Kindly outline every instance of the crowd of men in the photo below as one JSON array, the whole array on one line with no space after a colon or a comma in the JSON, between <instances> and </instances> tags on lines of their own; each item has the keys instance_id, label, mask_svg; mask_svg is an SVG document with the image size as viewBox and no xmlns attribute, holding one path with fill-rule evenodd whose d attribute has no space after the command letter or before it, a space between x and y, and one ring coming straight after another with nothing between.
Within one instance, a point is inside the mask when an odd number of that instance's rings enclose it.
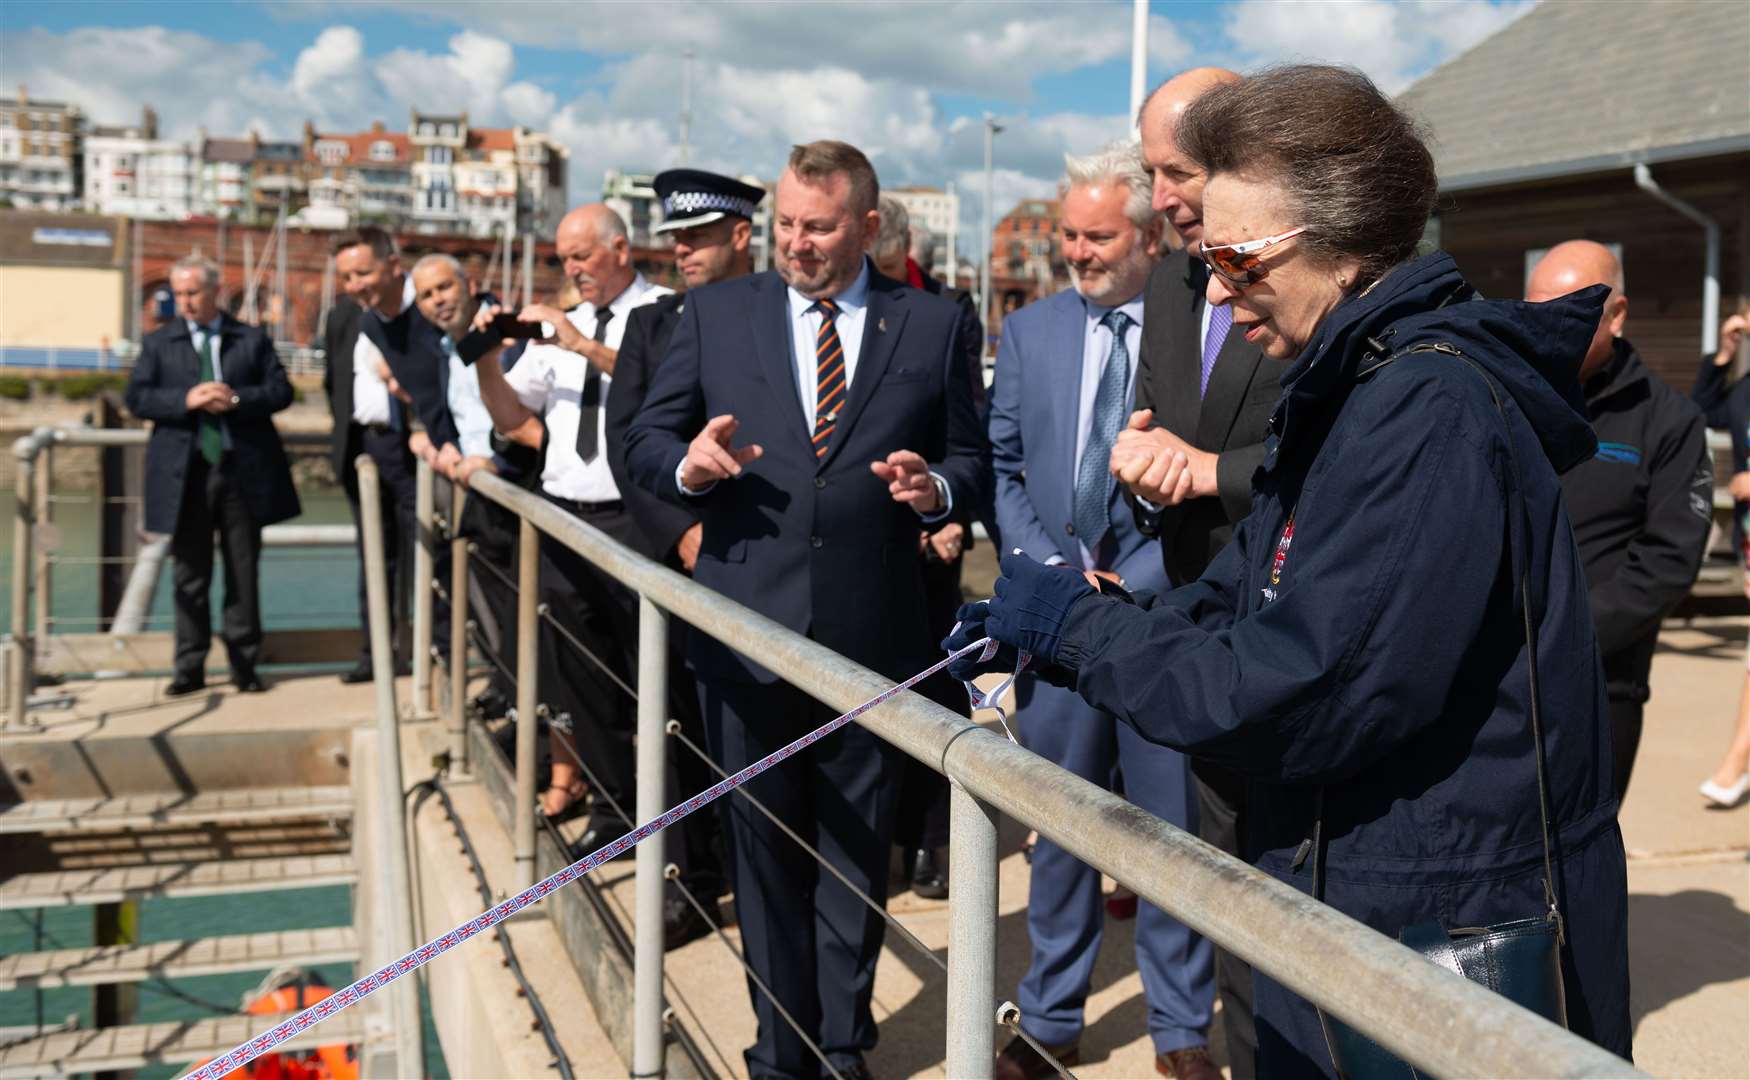
<instances>
[{"instance_id":1,"label":"crowd of men","mask_svg":"<svg viewBox=\"0 0 1750 1080\"><path fill-rule=\"evenodd\" d=\"M620 542L896 680L931 663L960 598L960 564L978 521L999 544L1139 590L1196 579L1245 513L1286 362L1267 358L1206 295L1200 176L1175 143L1177 115L1204 90L1239 76L1201 68L1164 83L1140 113L1140 139L1066 159L1059 238L1073 287L1007 317L987 398L982 321L970 297L927 276L928 248L857 148L828 140L795 147L775 189L775 270L755 274L749 247L761 189L700 170L670 170L655 179L684 294L648 282L634 264L625 223L606 205L579 206L559 224L556 248L577 302L515 310L530 337L494 333L478 357L458 348L508 310L442 253L404 267L390 235L364 226L335 241L335 270L347 297L326 323L327 391L335 413L334 464L358 513L353 456L375 460L392 553L414 535L414 459L423 457L462 489L481 471L518 482ZM945 786L940 778L854 725L748 785L770 817L737 798L716 818L695 814L666 843L681 871L664 912L671 947L710 930L697 910L733 890L745 956L769 994L749 985L759 1032L745 1062L752 1076L816 1077L822 1056L840 1076L862 1077L877 1034L870 1003L885 924L857 893L886 902L892 843L904 849L904 880L922 896L947 895ZM290 402L290 388L265 336L216 310L215 267L190 258L172 276L179 318L147 340L127 396L136 414L154 420L147 527L174 535L178 614L176 694L203 686L214 530L226 556L225 641L239 688L260 689L256 560L261 526L298 512L270 415ZM1713 481L1700 410L1647 372L1625 335L1629 297L1616 259L1602 245L1578 240L1552 248L1529 279L1530 301L1606 283L1612 298L1578 373L1602 451L1564 478L1609 679L1619 795L1629 783L1658 621L1690 588L1709 532ZM515 521L487 499L467 498L463 526L495 572L472 571L470 593L498 672L514 670L517 649L534 647L553 762L539 809L553 821L588 815L576 850L589 852L631 827L636 597L560 543L542 539L537 580L547 615L536 642L515 640ZM1024 677L1017 687L1019 729L1028 748L1236 855L1245 853L1246 797L1240 778L1152 743L1063 690ZM998 1056L998 1077L1043 1077L1077 1061L1085 1000L1106 917L1098 874L1043 837L1032 849L1028 970L1017 991L1026 1033ZM1253 1075L1249 969L1146 902L1137 911L1136 951L1159 1072L1199 1080L1218 1075L1208 1033L1218 995L1232 1075ZM672 636L670 705L685 737L733 772L820 724L831 711L721 641L684 630ZM704 789L712 775L692 753L675 751L670 782L680 793ZM500 716L513 692L500 675L476 705ZM820 851L830 875L794 846L786 828ZM966 700L951 682L929 691L955 708ZM368 637L352 681L373 671Z\"/></svg>"}]
</instances>

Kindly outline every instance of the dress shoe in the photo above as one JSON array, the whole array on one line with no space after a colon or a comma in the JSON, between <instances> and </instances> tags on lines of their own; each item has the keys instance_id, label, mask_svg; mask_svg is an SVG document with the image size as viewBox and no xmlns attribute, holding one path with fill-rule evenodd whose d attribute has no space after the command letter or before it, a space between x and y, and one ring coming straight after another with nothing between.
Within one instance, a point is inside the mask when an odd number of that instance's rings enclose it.
<instances>
[{"instance_id":1,"label":"dress shoe","mask_svg":"<svg viewBox=\"0 0 1750 1080\"><path fill-rule=\"evenodd\" d=\"M497 719L507 715L511 705L503 693L494 688L489 688L470 701L468 708L477 719L484 721Z\"/></svg>"},{"instance_id":2,"label":"dress shoe","mask_svg":"<svg viewBox=\"0 0 1750 1080\"><path fill-rule=\"evenodd\" d=\"M664 950L673 950L694 940L710 935L716 927L708 920L690 903L679 897L665 898L663 908Z\"/></svg>"},{"instance_id":3,"label":"dress shoe","mask_svg":"<svg viewBox=\"0 0 1750 1080\"><path fill-rule=\"evenodd\" d=\"M374 676L373 665L367 661L362 661L353 668L339 675L339 681L348 685L360 684L371 681Z\"/></svg>"},{"instance_id":4,"label":"dress shoe","mask_svg":"<svg viewBox=\"0 0 1750 1080\"><path fill-rule=\"evenodd\" d=\"M269 687L253 669L237 669L233 674L233 684L238 693L264 693Z\"/></svg>"},{"instance_id":5,"label":"dress shoe","mask_svg":"<svg viewBox=\"0 0 1750 1080\"><path fill-rule=\"evenodd\" d=\"M1018 1034L998 1055L992 1073L994 1080L1044 1080L1058 1075L1057 1068L1050 1059L1043 1057ZM1044 1045L1046 1052L1060 1064L1066 1068L1079 1064L1079 1044L1072 1043L1059 1046Z\"/></svg>"},{"instance_id":6,"label":"dress shoe","mask_svg":"<svg viewBox=\"0 0 1750 1080\"><path fill-rule=\"evenodd\" d=\"M625 835L632 827L624 821L610 817L592 817L588 829L572 843L572 856L574 860L581 859ZM617 861L632 858L636 847L631 845L609 861Z\"/></svg>"},{"instance_id":7,"label":"dress shoe","mask_svg":"<svg viewBox=\"0 0 1750 1080\"><path fill-rule=\"evenodd\" d=\"M1750 790L1750 770L1729 786L1723 786L1714 782L1711 778L1700 785L1700 793L1714 805L1719 808L1731 808L1736 806Z\"/></svg>"},{"instance_id":8,"label":"dress shoe","mask_svg":"<svg viewBox=\"0 0 1750 1080\"><path fill-rule=\"evenodd\" d=\"M177 675L166 690L167 696L181 696L191 694L205 689L204 675L197 674Z\"/></svg>"},{"instance_id":9,"label":"dress shoe","mask_svg":"<svg viewBox=\"0 0 1750 1080\"><path fill-rule=\"evenodd\" d=\"M910 873L910 882L913 894L921 898L936 900L946 899L949 894L948 882L933 848L921 848L910 851L907 861Z\"/></svg>"},{"instance_id":10,"label":"dress shoe","mask_svg":"<svg viewBox=\"0 0 1750 1080\"><path fill-rule=\"evenodd\" d=\"M837 1070L839 1076L844 1080L873 1080L873 1075L865 1061L859 1057L854 1061L847 1063L834 1063L833 1068Z\"/></svg>"},{"instance_id":11,"label":"dress shoe","mask_svg":"<svg viewBox=\"0 0 1750 1080\"><path fill-rule=\"evenodd\" d=\"M1175 1080L1221 1080L1223 1074L1214 1063L1206 1045L1199 1045L1174 1050L1155 1055L1155 1070L1165 1077Z\"/></svg>"}]
</instances>

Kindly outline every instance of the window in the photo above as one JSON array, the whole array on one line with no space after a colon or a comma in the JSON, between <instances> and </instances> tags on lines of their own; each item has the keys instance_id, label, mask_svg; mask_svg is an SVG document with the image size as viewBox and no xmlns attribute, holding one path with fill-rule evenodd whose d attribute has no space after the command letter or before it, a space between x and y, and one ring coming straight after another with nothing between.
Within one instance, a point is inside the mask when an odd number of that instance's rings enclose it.
<instances>
[{"instance_id":1,"label":"window","mask_svg":"<svg viewBox=\"0 0 1750 1080\"><path fill-rule=\"evenodd\" d=\"M393 162L396 158L396 150L394 144L387 140L377 140L370 145L369 156L371 160L381 162Z\"/></svg>"},{"instance_id":2,"label":"window","mask_svg":"<svg viewBox=\"0 0 1750 1080\"><path fill-rule=\"evenodd\" d=\"M450 165L453 161L451 148L442 146L431 146L426 149L426 160L428 164L437 165Z\"/></svg>"},{"instance_id":3,"label":"window","mask_svg":"<svg viewBox=\"0 0 1750 1080\"><path fill-rule=\"evenodd\" d=\"M343 163L348 156L346 144L337 140L324 140L316 142L315 153L318 161L325 165L338 165Z\"/></svg>"}]
</instances>

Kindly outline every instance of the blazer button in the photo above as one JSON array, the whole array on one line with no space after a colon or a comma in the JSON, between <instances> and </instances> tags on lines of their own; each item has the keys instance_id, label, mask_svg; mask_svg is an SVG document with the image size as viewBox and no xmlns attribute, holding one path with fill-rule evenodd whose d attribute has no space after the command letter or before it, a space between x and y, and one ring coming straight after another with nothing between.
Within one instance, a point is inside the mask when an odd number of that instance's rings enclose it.
<instances>
[{"instance_id":1,"label":"blazer button","mask_svg":"<svg viewBox=\"0 0 1750 1080\"><path fill-rule=\"evenodd\" d=\"M1073 523L1066 523L1065 528L1066 534L1073 537L1075 534Z\"/></svg>"},{"instance_id":2,"label":"blazer button","mask_svg":"<svg viewBox=\"0 0 1750 1080\"><path fill-rule=\"evenodd\" d=\"M810 535L809 542L812 548L819 549L823 547L823 541L821 537L817 535Z\"/></svg>"},{"instance_id":3,"label":"blazer button","mask_svg":"<svg viewBox=\"0 0 1750 1080\"><path fill-rule=\"evenodd\" d=\"M813 481L815 489L823 489L827 486L827 482L824 477L816 476Z\"/></svg>"}]
</instances>

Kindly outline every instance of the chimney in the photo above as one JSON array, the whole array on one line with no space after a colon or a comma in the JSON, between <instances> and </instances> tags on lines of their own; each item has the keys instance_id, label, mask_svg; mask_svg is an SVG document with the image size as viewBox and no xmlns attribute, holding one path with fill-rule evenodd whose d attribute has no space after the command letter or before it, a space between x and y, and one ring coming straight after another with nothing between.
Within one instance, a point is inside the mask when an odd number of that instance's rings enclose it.
<instances>
[{"instance_id":1,"label":"chimney","mask_svg":"<svg viewBox=\"0 0 1750 1080\"><path fill-rule=\"evenodd\" d=\"M372 134L381 134L385 133L385 126L383 121L379 120L373 120L370 130Z\"/></svg>"},{"instance_id":2,"label":"chimney","mask_svg":"<svg viewBox=\"0 0 1750 1080\"><path fill-rule=\"evenodd\" d=\"M158 120L155 110L149 105L142 108L142 121L143 137L147 139L157 139Z\"/></svg>"}]
</instances>

